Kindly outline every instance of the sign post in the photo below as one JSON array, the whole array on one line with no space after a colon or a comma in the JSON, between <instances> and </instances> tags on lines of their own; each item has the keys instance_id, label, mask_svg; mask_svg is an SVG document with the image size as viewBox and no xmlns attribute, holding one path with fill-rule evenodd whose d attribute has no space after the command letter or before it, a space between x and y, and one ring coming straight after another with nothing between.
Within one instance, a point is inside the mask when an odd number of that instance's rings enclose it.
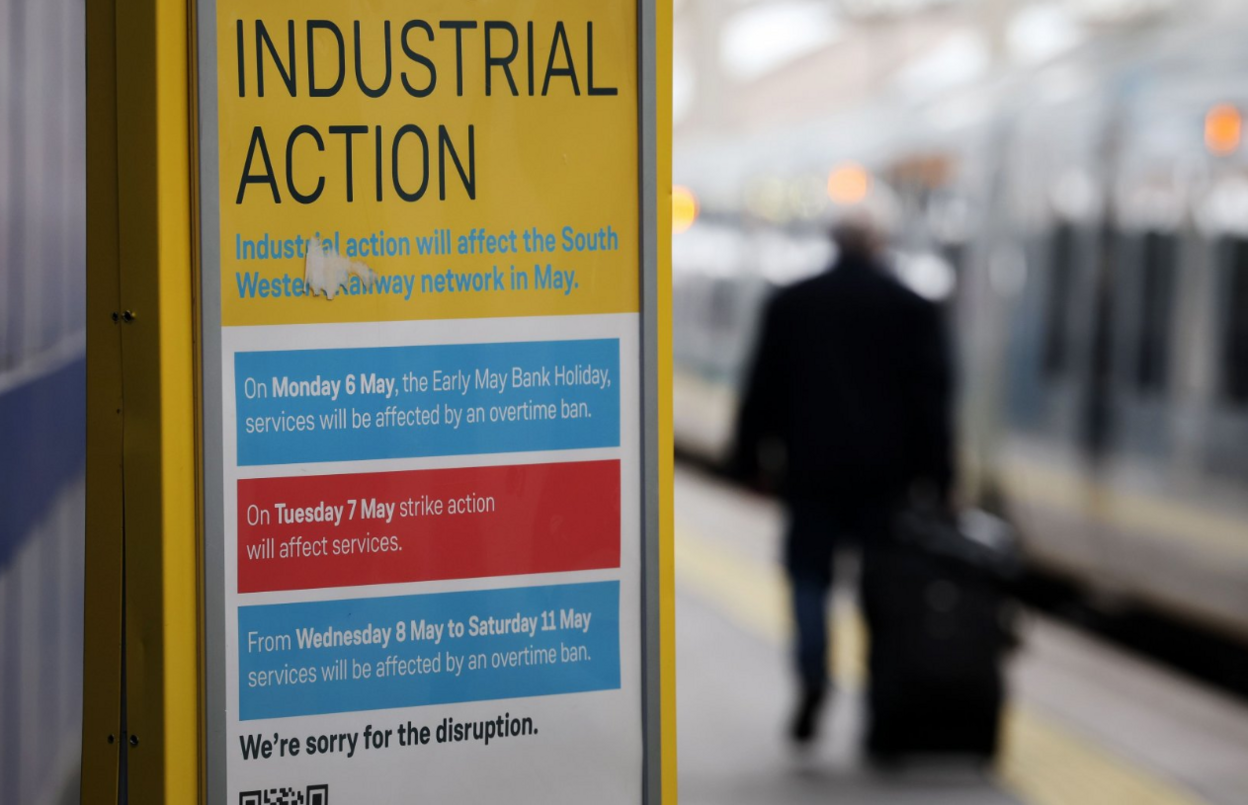
<instances>
[{"instance_id":1,"label":"sign post","mask_svg":"<svg viewBox=\"0 0 1248 805\"><path fill-rule=\"evenodd\" d=\"M669 471L662 429L660 255L668 243L660 215L656 14L651 0L535 0L511 3L200 0L197 12L203 457L206 801L243 805L393 802L414 792L431 801L674 802L671 755L670 540L662 539Z\"/></svg>"}]
</instances>

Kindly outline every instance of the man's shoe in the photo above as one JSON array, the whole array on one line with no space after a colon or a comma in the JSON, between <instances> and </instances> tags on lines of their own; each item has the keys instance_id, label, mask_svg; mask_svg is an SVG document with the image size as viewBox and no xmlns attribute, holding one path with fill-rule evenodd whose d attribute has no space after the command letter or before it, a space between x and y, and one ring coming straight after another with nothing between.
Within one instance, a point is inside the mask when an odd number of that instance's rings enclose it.
<instances>
[{"instance_id":1,"label":"man's shoe","mask_svg":"<svg viewBox=\"0 0 1248 805\"><path fill-rule=\"evenodd\" d=\"M790 735L793 741L799 744L806 744L812 741L816 735L819 710L824 698L824 691L805 690L802 694L790 728Z\"/></svg>"}]
</instances>

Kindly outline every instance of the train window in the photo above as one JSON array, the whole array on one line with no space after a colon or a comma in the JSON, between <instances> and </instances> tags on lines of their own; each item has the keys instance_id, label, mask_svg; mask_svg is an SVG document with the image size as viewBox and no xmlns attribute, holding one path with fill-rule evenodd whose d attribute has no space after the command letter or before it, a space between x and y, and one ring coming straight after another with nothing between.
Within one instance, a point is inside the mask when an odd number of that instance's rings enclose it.
<instances>
[{"instance_id":1,"label":"train window","mask_svg":"<svg viewBox=\"0 0 1248 805\"><path fill-rule=\"evenodd\" d=\"M1149 231L1144 235L1141 243L1140 280L1139 337L1134 357L1134 372L1137 389L1146 392L1162 391L1167 385L1170 333L1173 316L1174 295L1178 253L1178 240L1175 235Z\"/></svg>"},{"instance_id":2,"label":"train window","mask_svg":"<svg viewBox=\"0 0 1248 805\"><path fill-rule=\"evenodd\" d=\"M1046 300L1043 364L1044 373L1050 377L1060 376L1067 371L1069 362L1067 324L1068 320L1067 311L1071 296L1075 272L1076 250L1076 233L1073 225L1063 221L1054 231L1050 245L1049 262L1049 278Z\"/></svg>"},{"instance_id":3,"label":"train window","mask_svg":"<svg viewBox=\"0 0 1248 805\"><path fill-rule=\"evenodd\" d=\"M1230 400L1239 405L1248 405L1248 240L1236 239L1226 243L1230 253L1228 263L1230 272L1229 293L1230 297L1225 319L1222 356L1224 387L1225 393Z\"/></svg>"}]
</instances>

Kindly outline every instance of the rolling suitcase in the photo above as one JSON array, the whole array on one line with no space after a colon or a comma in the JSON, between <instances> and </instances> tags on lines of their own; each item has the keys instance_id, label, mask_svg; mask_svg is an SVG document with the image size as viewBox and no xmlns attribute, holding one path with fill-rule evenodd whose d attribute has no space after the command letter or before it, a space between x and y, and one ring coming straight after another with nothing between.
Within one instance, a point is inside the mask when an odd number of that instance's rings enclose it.
<instances>
[{"instance_id":1,"label":"rolling suitcase","mask_svg":"<svg viewBox=\"0 0 1248 805\"><path fill-rule=\"evenodd\" d=\"M974 513L957 524L911 511L897 517L892 538L870 548L864 556L861 596L870 637L869 668L869 724L866 746L870 759L885 764L913 755L967 755L988 761L996 752L1004 693L1003 662L1006 651L1013 645L1012 604L1005 588L1018 563L1008 527L986 514Z\"/></svg>"}]
</instances>

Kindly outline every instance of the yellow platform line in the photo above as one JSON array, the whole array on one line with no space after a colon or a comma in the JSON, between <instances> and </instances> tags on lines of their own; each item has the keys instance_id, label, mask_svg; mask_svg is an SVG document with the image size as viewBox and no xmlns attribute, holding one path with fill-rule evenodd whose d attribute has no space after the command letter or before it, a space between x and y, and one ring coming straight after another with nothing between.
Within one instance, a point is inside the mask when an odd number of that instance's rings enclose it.
<instances>
[{"instance_id":1,"label":"yellow platform line","mask_svg":"<svg viewBox=\"0 0 1248 805\"><path fill-rule=\"evenodd\" d=\"M1010 706L1004 716L1004 738L995 773L1001 786L1029 805L1207 805L1202 800L1026 707ZM770 643L786 643L792 630L786 578L774 563L760 564L740 552L678 525L675 550L678 586L713 605L736 624ZM861 689L865 679L866 631L854 605L838 601L834 609L832 636L834 675L841 690Z\"/></svg>"}]
</instances>

